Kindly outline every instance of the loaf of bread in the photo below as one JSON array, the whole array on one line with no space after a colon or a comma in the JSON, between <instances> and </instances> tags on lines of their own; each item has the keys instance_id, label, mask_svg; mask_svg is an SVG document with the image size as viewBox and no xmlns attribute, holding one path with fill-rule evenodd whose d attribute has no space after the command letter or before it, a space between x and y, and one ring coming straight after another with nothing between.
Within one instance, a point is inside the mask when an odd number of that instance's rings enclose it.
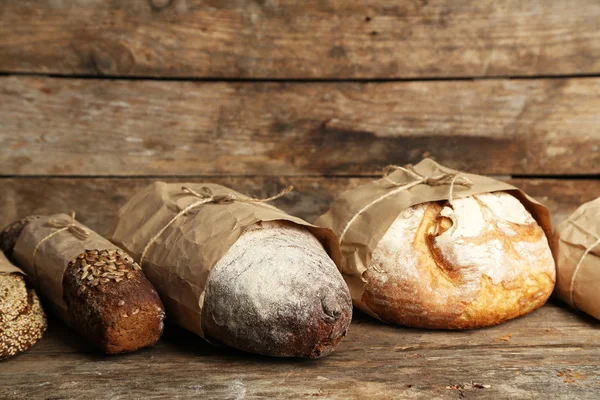
<instances>
[{"instance_id":1,"label":"loaf of bread","mask_svg":"<svg viewBox=\"0 0 600 400\"><path fill-rule=\"evenodd\" d=\"M11 265L2 252L0 252L0 360L11 357L27 350L41 338L47 327L46 317L39 300L35 292L18 269Z\"/></svg>"},{"instance_id":2,"label":"loaf of bread","mask_svg":"<svg viewBox=\"0 0 600 400\"><path fill-rule=\"evenodd\" d=\"M329 354L346 333L351 319L351 299L345 284L335 265L318 240L307 230L288 223L275 221L258 223L248 228L228 251L209 274L206 288L202 321L204 333L211 342L220 342L239 349L260 354L316 358Z\"/></svg>"},{"instance_id":3,"label":"loaf of bread","mask_svg":"<svg viewBox=\"0 0 600 400\"><path fill-rule=\"evenodd\" d=\"M419 204L403 210L380 241L372 255L371 262L363 276L367 279L361 303L385 321L413 327L454 329L464 329L490 326L528 313L543 305L552 292L555 281L555 265L545 233L518 199L507 193L497 192L476 195L454 200L451 205L444 201Z\"/></svg>"},{"instance_id":4,"label":"loaf of bread","mask_svg":"<svg viewBox=\"0 0 600 400\"><path fill-rule=\"evenodd\" d=\"M22 231L27 224L32 221L41 217L37 215L31 215L33 216L28 216L11 224L5 228L0 234L0 249L9 259L13 260L13 251L17 241Z\"/></svg>"},{"instance_id":5,"label":"loaf of bread","mask_svg":"<svg viewBox=\"0 0 600 400\"><path fill-rule=\"evenodd\" d=\"M171 321L209 340L242 350L272 356L317 358L329 354L344 336L350 323L352 311L351 297L334 261L340 259L335 235L329 230L313 226L259 200L250 198L223 186L211 184L171 184L156 182L134 195L120 211L112 240L139 260L147 277L155 286L164 301Z\"/></svg>"},{"instance_id":6,"label":"loaf of bread","mask_svg":"<svg viewBox=\"0 0 600 400\"><path fill-rule=\"evenodd\" d=\"M107 240L75 221L69 222L70 216L61 214L48 217L38 217L22 220L5 229L0 239L3 247L8 249L19 266L31 276L35 285L49 302L58 316L87 340L107 354L114 354L133 351L156 343L162 334L165 315L162 303L157 293L132 258ZM71 223L88 232L87 238L76 238L68 231L59 232L48 222L59 220L66 226Z\"/></svg>"},{"instance_id":7,"label":"loaf of bread","mask_svg":"<svg viewBox=\"0 0 600 400\"><path fill-rule=\"evenodd\" d=\"M555 265L548 242L552 229L548 209L519 189L505 182L448 168L430 159L425 159L416 165L390 166L385 169L382 177L344 192L337 197L329 211L317 219L316 224L331 229L338 235L343 261L340 269L349 288L355 305L376 318L392 323L415 327L446 329L465 329L490 326L527 313L541 306L552 292L555 280Z\"/></svg>"}]
</instances>

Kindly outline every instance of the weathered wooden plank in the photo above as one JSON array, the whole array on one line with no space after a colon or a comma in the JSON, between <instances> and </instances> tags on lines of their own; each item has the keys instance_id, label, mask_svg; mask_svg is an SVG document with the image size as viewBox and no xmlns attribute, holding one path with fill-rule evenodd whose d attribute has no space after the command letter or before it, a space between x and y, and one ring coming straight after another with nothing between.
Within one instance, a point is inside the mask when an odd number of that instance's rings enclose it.
<instances>
[{"instance_id":1,"label":"weathered wooden plank","mask_svg":"<svg viewBox=\"0 0 600 400\"><path fill-rule=\"evenodd\" d=\"M0 78L0 175L277 175L357 175L378 173L387 164L417 163L425 155L451 167L485 174L600 174L600 79L568 79L378 83L248 83L121 81L11 77Z\"/></svg>"},{"instance_id":2,"label":"weathered wooden plank","mask_svg":"<svg viewBox=\"0 0 600 400\"><path fill-rule=\"evenodd\" d=\"M422 0L392 4L384 0L353 2L338 0L323 2L205 0L139 0L124 2L113 0L46 0L4 0L0 9L0 71L106 75L202 77L268 78L388 78L578 74L600 73L600 4L594 0L566 1L562 0L508 1L480 0Z\"/></svg>"},{"instance_id":3,"label":"weathered wooden plank","mask_svg":"<svg viewBox=\"0 0 600 400\"><path fill-rule=\"evenodd\" d=\"M211 346L194 336L177 328L168 327L166 334L156 347L125 356L106 357L91 352L84 343L59 322L51 319L51 327L45 338L30 351L4 363L0 373L0 396L18 399L43 398L104 399L157 398L297 398L310 397L338 399L455 398L596 398L598 393L600 368L596 361L600 355L598 322L560 306L549 304L532 315L493 328L463 332L429 331L388 326L361 314L356 316L348 336L331 356L315 361L266 358ZM491 387L458 390L447 387L470 382L480 383ZM494 340L508 333L512 333L509 342Z\"/></svg>"},{"instance_id":4,"label":"weathered wooden plank","mask_svg":"<svg viewBox=\"0 0 600 400\"><path fill-rule=\"evenodd\" d=\"M0 178L0 186L2 190L2 202L0 202L0 224L3 226L19 218L32 214L46 214L60 212L76 211L79 220L101 233L108 233L114 221L117 211L136 191L155 180L151 178ZM287 178L265 177L213 177L211 178L169 178L160 180L174 182L214 182L229 186L241 192L260 197L268 197L290 184L295 186L295 191L275 201L275 205L292 214L312 222L329 208L336 195L345 190L368 181L373 178L309 178L297 177ZM519 179L507 181L521 188L547 205L551 212L554 224L564 220L581 204L600 196L600 180L554 180Z\"/></svg>"}]
</instances>

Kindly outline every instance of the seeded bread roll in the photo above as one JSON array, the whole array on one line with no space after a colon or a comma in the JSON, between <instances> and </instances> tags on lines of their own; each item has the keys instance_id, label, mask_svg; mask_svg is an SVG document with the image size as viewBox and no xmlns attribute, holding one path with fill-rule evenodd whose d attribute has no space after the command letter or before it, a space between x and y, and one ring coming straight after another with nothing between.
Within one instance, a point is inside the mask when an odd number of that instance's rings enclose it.
<instances>
[{"instance_id":1,"label":"seeded bread roll","mask_svg":"<svg viewBox=\"0 0 600 400\"><path fill-rule=\"evenodd\" d=\"M0 274L0 360L11 357L27 350L41 338L47 327L46 317L35 291L27 283L22 275L18 273ZM4 257L0 252L0 261L7 261Z\"/></svg>"},{"instance_id":2,"label":"seeded bread roll","mask_svg":"<svg viewBox=\"0 0 600 400\"><path fill-rule=\"evenodd\" d=\"M64 299L68 305L71 316L69 324L89 341L108 354L114 354L134 351L141 348L154 345L162 335L165 314L161 300L152 286L145 277L137 263L120 249L109 250L89 250L79 256L69 264L63 279Z\"/></svg>"},{"instance_id":3,"label":"seeded bread roll","mask_svg":"<svg viewBox=\"0 0 600 400\"><path fill-rule=\"evenodd\" d=\"M62 298L67 308L66 314L56 309L58 315L72 328L78 332L87 340L107 354L123 353L154 345L160 337L163 331L165 314L163 305L156 291L146 278L137 263L120 249L116 248L109 242L90 231L96 242L104 242L105 248L98 250L87 250L70 260L62 276ZM0 243L8 247L11 255L20 236L31 233L25 228L37 218L28 217L11 225L0 236ZM59 299L52 299L56 294L40 287L42 292L56 308ZM29 273L34 274L32 266L23 261L17 264ZM13 254L16 259L23 260L18 254ZM44 257L41 251L38 257Z\"/></svg>"},{"instance_id":4,"label":"seeded bread roll","mask_svg":"<svg viewBox=\"0 0 600 400\"><path fill-rule=\"evenodd\" d=\"M545 233L521 203L508 193L498 192L477 195L455 200L452 206L445 202L434 202L417 205L404 210L398 217L378 244L364 277L367 281L361 302L385 321L413 327L455 329L464 329L490 326L528 313L543 305L552 292L555 281L555 265Z\"/></svg>"},{"instance_id":5,"label":"seeded bread roll","mask_svg":"<svg viewBox=\"0 0 600 400\"><path fill-rule=\"evenodd\" d=\"M260 222L247 229L215 266L208 276L203 310L202 327L210 341L219 342L243 350L268 355L316 358L329 354L346 333L351 320L352 306L350 294L337 268L320 243L308 230L286 222Z\"/></svg>"}]
</instances>

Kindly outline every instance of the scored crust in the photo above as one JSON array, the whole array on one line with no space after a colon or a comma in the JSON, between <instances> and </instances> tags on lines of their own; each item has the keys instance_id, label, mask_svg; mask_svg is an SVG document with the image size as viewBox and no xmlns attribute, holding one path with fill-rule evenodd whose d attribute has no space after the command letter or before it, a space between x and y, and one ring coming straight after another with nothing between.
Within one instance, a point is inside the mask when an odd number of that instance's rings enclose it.
<instances>
[{"instance_id":1,"label":"scored crust","mask_svg":"<svg viewBox=\"0 0 600 400\"><path fill-rule=\"evenodd\" d=\"M27 350L41 338L47 327L46 317L39 300L33 289L28 286L23 276L15 273L11 274L0 274L0 360L11 357Z\"/></svg>"},{"instance_id":2,"label":"scored crust","mask_svg":"<svg viewBox=\"0 0 600 400\"><path fill-rule=\"evenodd\" d=\"M357 305L375 312L382 320L407 326L446 329L465 329L489 326L526 314L543 305L553 290L555 279L555 266L547 239L542 229L517 199L506 193L501 192L477 195L455 200L452 206L441 201L416 205L403 211L394 222L374 251L371 263L363 276L367 281L362 299Z\"/></svg>"}]
</instances>

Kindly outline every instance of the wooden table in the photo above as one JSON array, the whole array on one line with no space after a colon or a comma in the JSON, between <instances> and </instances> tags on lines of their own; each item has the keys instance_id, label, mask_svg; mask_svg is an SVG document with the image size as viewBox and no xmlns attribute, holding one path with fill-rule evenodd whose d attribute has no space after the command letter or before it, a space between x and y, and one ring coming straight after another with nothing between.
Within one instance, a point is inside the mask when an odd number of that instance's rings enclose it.
<instances>
[{"instance_id":1,"label":"wooden table","mask_svg":"<svg viewBox=\"0 0 600 400\"><path fill-rule=\"evenodd\" d=\"M300 398L363 399L432 398L450 399L465 398L597 398L600 390L600 322L552 302L530 315L493 328L460 332L431 331L387 326L357 311L348 335L332 355L319 360L277 359L252 355L210 345L187 331L169 326L158 346L127 355L108 357L94 353L90 347L60 322L51 319L49 331L43 340L31 350L0 366L0 398L107 399L203 398L208 399Z\"/></svg>"},{"instance_id":2,"label":"wooden table","mask_svg":"<svg viewBox=\"0 0 600 400\"><path fill-rule=\"evenodd\" d=\"M600 195L600 4L595 0L502 0L327 1L139 0L4 0L0 6L0 226L27 215L76 211L79 220L101 233L108 233L119 207L138 189L155 180L220 183L254 196L269 197L291 183L296 191L274 202L277 207L312 222L327 209L338 193L379 177L384 165L415 163L428 156L449 167L493 176L518 186L548 206L557 224L583 203ZM49 332L31 351L0 364L0 399L295 398L374 399L417 398L600 398L600 334L598 321L552 302L530 315L490 329L461 332L426 331L387 326L357 312L348 336L331 356L318 360L272 359L214 347L171 325L157 347L118 357L99 356L60 322L51 318Z\"/></svg>"}]
</instances>

